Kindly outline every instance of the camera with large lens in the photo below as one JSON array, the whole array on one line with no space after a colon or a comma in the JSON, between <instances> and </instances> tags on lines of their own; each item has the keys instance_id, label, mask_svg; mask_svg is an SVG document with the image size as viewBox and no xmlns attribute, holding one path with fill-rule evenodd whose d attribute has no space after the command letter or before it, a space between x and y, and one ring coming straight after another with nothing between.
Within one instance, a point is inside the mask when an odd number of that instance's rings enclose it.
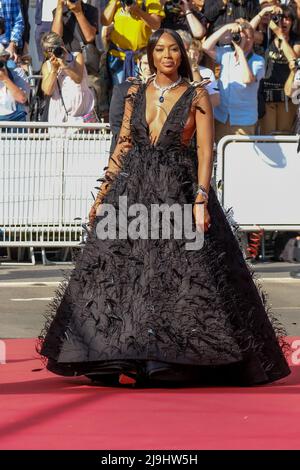
<instances>
[{"instance_id":1,"label":"camera with large lens","mask_svg":"<svg viewBox=\"0 0 300 470\"><path fill-rule=\"evenodd\" d=\"M180 12L180 6L181 0L168 0L165 4L164 8L165 8L166 13L170 13L177 14Z\"/></svg>"},{"instance_id":2,"label":"camera with large lens","mask_svg":"<svg viewBox=\"0 0 300 470\"><path fill-rule=\"evenodd\" d=\"M131 6L134 4L135 4L135 0L121 0L121 3L123 8Z\"/></svg>"},{"instance_id":3,"label":"camera with large lens","mask_svg":"<svg viewBox=\"0 0 300 470\"><path fill-rule=\"evenodd\" d=\"M277 25L278 25L282 22L283 16L282 14L276 14L271 16L271 20Z\"/></svg>"},{"instance_id":4,"label":"camera with large lens","mask_svg":"<svg viewBox=\"0 0 300 470\"><path fill-rule=\"evenodd\" d=\"M300 58L296 58L298 59L295 59L295 66L297 70L300 70Z\"/></svg>"},{"instance_id":5,"label":"camera with large lens","mask_svg":"<svg viewBox=\"0 0 300 470\"><path fill-rule=\"evenodd\" d=\"M60 46L58 46L54 48L53 51L52 50L54 56L59 59L62 59L65 53L65 50Z\"/></svg>"},{"instance_id":6,"label":"camera with large lens","mask_svg":"<svg viewBox=\"0 0 300 470\"><path fill-rule=\"evenodd\" d=\"M240 44L242 39L242 37L240 33L239 32L237 33L233 33L232 36L232 42L233 40L236 44Z\"/></svg>"}]
</instances>

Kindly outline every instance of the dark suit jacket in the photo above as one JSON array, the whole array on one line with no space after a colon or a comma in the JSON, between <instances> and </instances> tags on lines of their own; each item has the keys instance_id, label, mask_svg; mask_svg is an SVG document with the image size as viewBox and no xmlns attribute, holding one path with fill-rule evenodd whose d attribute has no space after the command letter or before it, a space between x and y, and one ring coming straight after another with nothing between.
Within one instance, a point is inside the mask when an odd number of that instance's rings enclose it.
<instances>
[{"instance_id":1,"label":"dark suit jacket","mask_svg":"<svg viewBox=\"0 0 300 470\"><path fill-rule=\"evenodd\" d=\"M110 154L112 154L116 146L118 139L122 123L125 106L125 99L128 93L129 89L133 82L126 81L121 84L114 87L109 111L109 120L111 131L113 135L110 150Z\"/></svg>"}]
</instances>

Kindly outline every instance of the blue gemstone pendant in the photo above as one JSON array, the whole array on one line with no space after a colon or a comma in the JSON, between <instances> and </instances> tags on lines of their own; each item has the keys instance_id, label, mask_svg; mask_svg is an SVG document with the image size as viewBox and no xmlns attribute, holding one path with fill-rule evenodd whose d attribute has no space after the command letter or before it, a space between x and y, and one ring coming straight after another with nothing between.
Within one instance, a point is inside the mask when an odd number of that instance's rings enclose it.
<instances>
[{"instance_id":1,"label":"blue gemstone pendant","mask_svg":"<svg viewBox=\"0 0 300 470\"><path fill-rule=\"evenodd\" d=\"M159 97L159 102L162 103L164 102L164 97L162 96Z\"/></svg>"}]
</instances>

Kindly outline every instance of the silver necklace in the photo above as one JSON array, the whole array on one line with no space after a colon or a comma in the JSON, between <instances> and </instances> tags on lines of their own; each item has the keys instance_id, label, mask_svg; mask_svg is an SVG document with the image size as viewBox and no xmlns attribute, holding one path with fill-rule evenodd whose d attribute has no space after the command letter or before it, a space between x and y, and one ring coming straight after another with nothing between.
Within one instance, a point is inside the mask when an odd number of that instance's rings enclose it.
<instances>
[{"instance_id":1,"label":"silver necklace","mask_svg":"<svg viewBox=\"0 0 300 470\"><path fill-rule=\"evenodd\" d=\"M168 91L174 88L180 84L182 80L182 78L183 77L179 76L178 80L175 82L165 87L161 87L157 84L156 80L156 76L155 79L153 81L153 85L156 89L160 91L159 102L161 103L165 102L163 101L165 100L163 95Z\"/></svg>"}]
</instances>

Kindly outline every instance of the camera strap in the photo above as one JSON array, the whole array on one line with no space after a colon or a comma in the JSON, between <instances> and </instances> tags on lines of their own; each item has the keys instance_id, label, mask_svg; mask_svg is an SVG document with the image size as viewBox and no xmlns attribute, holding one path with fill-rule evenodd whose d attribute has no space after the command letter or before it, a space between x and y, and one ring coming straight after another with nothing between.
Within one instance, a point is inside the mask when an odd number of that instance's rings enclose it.
<instances>
[{"instance_id":1,"label":"camera strap","mask_svg":"<svg viewBox=\"0 0 300 470\"><path fill-rule=\"evenodd\" d=\"M62 104L64 108L66 115L67 119L69 116L63 97L62 94L61 86L58 79L57 80L57 85L61 101L62 101Z\"/></svg>"},{"instance_id":2,"label":"camera strap","mask_svg":"<svg viewBox=\"0 0 300 470\"><path fill-rule=\"evenodd\" d=\"M81 51L84 47L86 43L85 42L83 34L79 25L77 21L76 19L76 21L74 31L74 36L78 41L80 45L81 49Z\"/></svg>"}]
</instances>

